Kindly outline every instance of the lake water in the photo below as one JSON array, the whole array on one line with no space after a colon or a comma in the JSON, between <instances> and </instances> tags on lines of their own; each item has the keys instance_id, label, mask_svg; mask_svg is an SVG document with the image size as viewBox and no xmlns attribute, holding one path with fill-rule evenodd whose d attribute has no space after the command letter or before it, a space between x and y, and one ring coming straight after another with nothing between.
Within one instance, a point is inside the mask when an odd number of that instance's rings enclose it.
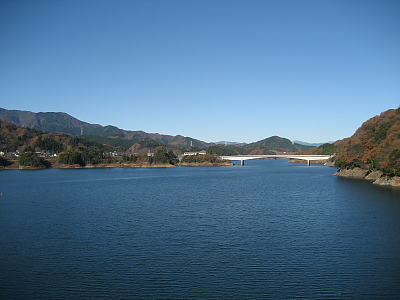
<instances>
[{"instance_id":1,"label":"lake water","mask_svg":"<svg viewBox=\"0 0 400 300\"><path fill-rule=\"evenodd\" d=\"M398 299L400 295L400 190L378 187L364 181L343 179L332 176L336 169L317 165L293 164L279 160L264 161L247 161L245 166L202 168L183 167L152 169L82 169L76 170L0 171L0 200L0 299L304 299Z\"/></svg>"}]
</instances>

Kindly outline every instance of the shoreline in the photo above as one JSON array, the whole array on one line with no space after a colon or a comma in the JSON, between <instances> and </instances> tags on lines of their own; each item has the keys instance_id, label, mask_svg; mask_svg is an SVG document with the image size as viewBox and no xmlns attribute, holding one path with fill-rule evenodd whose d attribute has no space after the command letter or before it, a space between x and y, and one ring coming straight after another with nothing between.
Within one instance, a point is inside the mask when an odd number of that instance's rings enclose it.
<instances>
[{"instance_id":1,"label":"shoreline","mask_svg":"<svg viewBox=\"0 0 400 300\"><path fill-rule=\"evenodd\" d=\"M159 164L137 163L123 163L101 164L97 164L95 165L89 164L85 166L81 166L77 164L71 165L57 164L59 163L53 165L49 168L36 167L26 166L20 166L19 164L15 163L9 166L1 168L0 170L34 170L57 169L85 169L118 168L168 168L181 166L186 167L209 167L226 166L230 166L234 164L228 163L183 163L175 165L169 164Z\"/></svg>"},{"instance_id":2,"label":"shoreline","mask_svg":"<svg viewBox=\"0 0 400 300\"><path fill-rule=\"evenodd\" d=\"M347 178L361 179L371 181L373 184L381 186L400 187L400 177L396 176L392 177L384 175L379 171L370 171L365 169L359 168L352 169L341 169L332 175Z\"/></svg>"},{"instance_id":3,"label":"shoreline","mask_svg":"<svg viewBox=\"0 0 400 300\"><path fill-rule=\"evenodd\" d=\"M12 165L6 167L0 168L0 171L5 170L34 170L57 169L93 169L116 168L156 168L185 167L208 167L231 166L234 164L230 162L216 163L204 162L202 163L181 163L176 165L168 164L131 163L123 163L101 164L81 166L77 164L73 165L55 164L48 168L25 166L21 166L17 163L13 163ZM400 188L400 176L395 176L393 177L385 175L379 171L371 171L360 168L356 168L352 169L340 169L332 175L345 178L361 179L369 181L376 185Z\"/></svg>"},{"instance_id":4,"label":"shoreline","mask_svg":"<svg viewBox=\"0 0 400 300\"><path fill-rule=\"evenodd\" d=\"M193 162L195 163L181 163L177 166L192 167L207 167L224 166L231 166L234 164L230 162L217 163L213 163L207 162L199 163Z\"/></svg>"}]
</instances>

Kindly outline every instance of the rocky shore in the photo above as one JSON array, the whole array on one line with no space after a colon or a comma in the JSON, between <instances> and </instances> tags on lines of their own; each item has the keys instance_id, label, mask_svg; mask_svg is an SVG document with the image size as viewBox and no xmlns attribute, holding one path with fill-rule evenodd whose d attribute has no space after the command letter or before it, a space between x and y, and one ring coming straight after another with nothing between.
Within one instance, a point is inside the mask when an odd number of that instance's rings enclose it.
<instances>
[{"instance_id":1,"label":"rocky shore","mask_svg":"<svg viewBox=\"0 0 400 300\"><path fill-rule=\"evenodd\" d=\"M333 175L348 178L365 179L373 182L373 184L384 186L400 187L400 177L396 176L392 177L384 175L379 171L374 171L370 172L369 170L358 168L356 168L352 169L341 169Z\"/></svg>"}]
</instances>

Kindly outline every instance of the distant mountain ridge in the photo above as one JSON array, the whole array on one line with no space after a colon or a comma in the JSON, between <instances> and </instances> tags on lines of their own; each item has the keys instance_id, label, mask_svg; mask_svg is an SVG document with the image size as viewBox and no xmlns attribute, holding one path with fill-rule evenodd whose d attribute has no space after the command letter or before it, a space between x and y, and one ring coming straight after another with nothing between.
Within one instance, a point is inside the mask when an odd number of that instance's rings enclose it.
<instances>
[{"instance_id":1,"label":"distant mountain ridge","mask_svg":"<svg viewBox=\"0 0 400 300\"><path fill-rule=\"evenodd\" d=\"M223 141L218 141L220 142L216 142L213 144L220 145L231 145L229 146L236 145L246 145L246 143L235 142Z\"/></svg>"},{"instance_id":2,"label":"distant mountain ridge","mask_svg":"<svg viewBox=\"0 0 400 300\"><path fill-rule=\"evenodd\" d=\"M11 122L19 126L34 128L46 131L53 132L57 131L62 132L69 134L77 135L81 133L81 128L91 128L91 130L97 129L103 126L96 124L90 124L79 120L65 113L61 112L44 112L34 113L29 111L11 110L7 110L0 107L0 120Z\"/></svg>"},{"instance_id":3,"label":"distant mountain ridge","mask_svg":"<svg viewBox=\"0 0 400 300\"><path fill-rule=\"evenodd\" d=\"M98 135L106 137L110 137L126 139L151 139L167 145L178 146L187 146L206 147L212 144L192 138L179 135L173 136L156 133L147 133L143 131L136 131L124 130L112 125L103 126L98 124L92 124L81 121L63 112L42 112L36 113L28 111L12 110L7 110L0 107L0 120L11 122L17 125L55 133L60 132L77 136L82 134L87 135Z\"/></svg>"},{"instance_id":4,"label":"distant mountain ridge","mask_svg":"<svg viewBox=\"0 0 400 300\"><path fill-rule=\"evenodd\" d=\"M331 144L335 142L333 141L331 141L319 143L311 143L295 140L292 142L302 145L309 146L318 147L324 144Z\"/></svg>"},{"instance_id":5,"label":"distant mountain ridge","mask_svg":"<svg viewBox=\"0 0 400 300\"><path fill-rule=\"evenodd\" d=\"M221 147L233 147L237 149L230 149L235 152L239 151L248 154L270 154L270 151L279 152L296 152L305 151L314 147L293 143L288 139L276 136L269 137L260 141L248 144L244 143L228 142L209 143L189 137L185 137L180 135L173 136L156 133L147 133L143 131L138 131L124 130L112 125L103 126L98 124L91 124L77 119L64 112L42 112L36 113L28 111L10 110L0 108L0 120L10 122L20 126L39 129L40 130L55 133L64 133L79 136L83 135L86 139L100 141L99 136L106 138L132 140L133 145L144 141L153 141L168 146L186 148L193 147L204 148L215 145L220 148L217 152L226 151L229 149L222 150ZM237 150L242 147L247 149Z\"/></svg>"}]
</instances>

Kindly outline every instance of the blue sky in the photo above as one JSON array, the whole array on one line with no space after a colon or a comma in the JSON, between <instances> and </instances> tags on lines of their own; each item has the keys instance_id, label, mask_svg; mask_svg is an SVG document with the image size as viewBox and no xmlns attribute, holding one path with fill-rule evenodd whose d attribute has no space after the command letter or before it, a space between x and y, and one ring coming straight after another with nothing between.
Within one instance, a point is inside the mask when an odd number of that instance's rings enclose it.
<instances>
[{"instance_id":1,"label":"blue sky","mask_svg":"<svg viewBox=\"0 0 400 300\"><path fill-rule=\"evenodd\" d=\"M33 1L1 0L0 8L0 107L38 112L61 111L87 122L105 125L114 125L124 129L188 136L209 142L224 140L242 142L254 142L273 135L310 142L334 141L351 135L364 121L386 110L400 106L400 0L357 1L243 0L131 1L75 0L63 1L39 0Z\"/></svg>"}]
</instances>

